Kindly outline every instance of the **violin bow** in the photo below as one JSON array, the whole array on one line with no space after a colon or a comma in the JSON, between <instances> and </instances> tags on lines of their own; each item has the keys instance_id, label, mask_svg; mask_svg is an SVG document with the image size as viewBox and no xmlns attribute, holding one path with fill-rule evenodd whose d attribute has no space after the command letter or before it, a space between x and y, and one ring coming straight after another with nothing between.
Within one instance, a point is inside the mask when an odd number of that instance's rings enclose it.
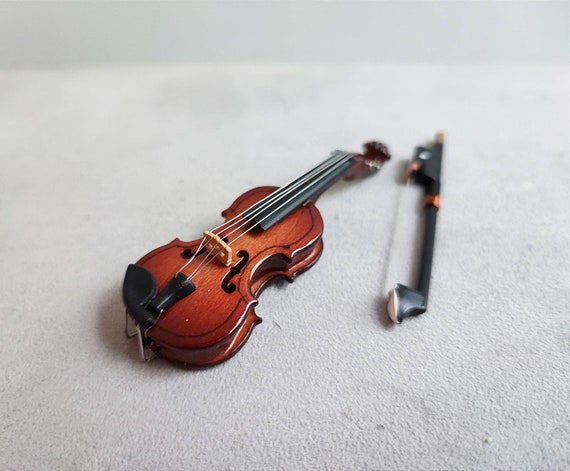
<instances>
[{"instance_id":1,"label":"violin bow","mask_svg":"<svg viewBox=\"0 0 570 471\"><path fill-rule=\"evenodd\" d=\"M421 146L416 147L414 157L408 167L407 176L408 180L413 179L415 183L424 187L424 197L423 202L425 218L424 230L419 270L416 289L397 282L390 292L388 298L388 312L391 319L394 323L399 323L405 318L422 314L426 311L427 307L434 248L437 215L440 204L441 170L443 152L444 136L441 132L435 136L434 142L427 147Z\"/></svg>"}]
</instances>

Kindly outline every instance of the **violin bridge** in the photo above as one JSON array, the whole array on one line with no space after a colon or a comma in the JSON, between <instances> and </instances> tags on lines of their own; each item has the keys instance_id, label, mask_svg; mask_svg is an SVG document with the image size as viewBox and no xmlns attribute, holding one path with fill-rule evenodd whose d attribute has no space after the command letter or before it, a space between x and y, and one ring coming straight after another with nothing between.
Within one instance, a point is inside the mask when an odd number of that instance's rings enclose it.
<instances>
[{"instance_id":1,"label":"violin bridge","mask_svg":"<svg viewBox=\"0 0 570 471\"><path fill-rule=\"evenodd\" d=\"M209 231L204 231L205 242L205 246L207 250L222 262L225 266L229 266L232 262L232 250L230 246L221 238L217 235Z\"/></svg>"}]
</instances>

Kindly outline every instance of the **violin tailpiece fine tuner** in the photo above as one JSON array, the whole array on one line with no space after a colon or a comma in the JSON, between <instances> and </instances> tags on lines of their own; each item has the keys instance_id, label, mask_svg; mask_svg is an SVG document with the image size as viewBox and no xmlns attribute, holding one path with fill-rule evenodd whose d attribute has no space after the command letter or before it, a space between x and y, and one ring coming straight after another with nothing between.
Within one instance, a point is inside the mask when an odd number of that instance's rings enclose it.
<instances>
[{"instance_id":1,"label":"violin tailpiece fine tuner","mask_svg":"<svg viewBox=\"0 0 570 471\"><path fill-rule=\"evenodd\" d=\"M238 197L222 214L224 222L215 228L204 231L202 238L187 242L177 239L150 252L128 267L123 284L123 299L127 309L127 335L138 337L141 354L147 360L157 355L182 366L191 367L210 366L224 361L234 355L247 340L254 326L261 322L254 310L259 292L271 281L280 277L292 282L296 275L314 266L322 251L323 220L314 203L321 194L337 181L359 179L375 173L390 156L387 148L379 142L364 143L362 154L336 150L320 165L280 188L268 186L255 188Z\"/></svg>"}]
</instances>

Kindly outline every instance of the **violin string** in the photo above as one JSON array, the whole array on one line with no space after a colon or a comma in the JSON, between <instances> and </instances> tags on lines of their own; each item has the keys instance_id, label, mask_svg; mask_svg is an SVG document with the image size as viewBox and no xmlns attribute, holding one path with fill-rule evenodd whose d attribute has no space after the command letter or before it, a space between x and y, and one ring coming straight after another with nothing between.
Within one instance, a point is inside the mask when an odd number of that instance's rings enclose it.
<instances>
[{"instance_id":1,"label":"violin string","mask_svg":"<svg viewBox=\"0 0 570 471\"><path fill-rule=\"evenodd\" d=\"M208 264L212 261L223 251L223 246L212 257L211 255L218 244L217 242L210 250L207 255L189 276L190 280L197 274L201 267ZM230 243L228 243L228 246L235 242L259 225L285 205L294 199L296 195L293 196L293 197L283 203L272 211L259 221L254 224ZM305 188L309 188L314 185L344 163L342 159L333 166L319 176L319 178L314 181L308 186ZM245 222L228 234L227 233L226 237L234 233L242 227L253 221L247 220ZM345 154L344 158L348 157L352 158L352 154Z\"/></svg>"},{"instance_id":2,"label":"violin string","mask_svg":"<svg viewBox=\"0 0 570 471\"><path fill-rule=\"evenodd\" d=\"M304 175L290 182L254 204L236 216L211 230L210 232L222 237L227 237L251 221L248 219L228 234L223 235L223 232L232 228L239 223L238 219L244 220L244 214L253 210L249 217L253 218L261 213L268 207L275 202L289 194L300 186L304 184L328 166L330 167L337 164L342 161L349 155L352 159L352 154L337 150L333 152L331 156L322 163ZM206 237L204 236L198 248L192 256L183 265L176 273L175 276L184 270L196 257L205 244ZM212 248L205 258L207 258L219 244L217 242ZM228 227L223 227L229 225Z\"/></svg>"},{"instance_id":3,"label":"violin string","mask_svg":"<svg viewBox=\"0 0 570 471\"><path fill-rule=\"evenodd\" d=\"M303 185L312 178L318 175L318 172L314 172L313 174L281 194L269 200L268 204L265 204L259 208L247 218L242 216L250 209L247 209L238 216L242 217L245 221L231 232L224 234L224 231L228 230L237 224L237 222L231 226L222 230L217 234L221 237L227 237L231 235L248 223L252 222L253 218L260 214L272 204L281 200L293 191ZM322 174L320 178L304 188L309 188L314 184L344 163L343 159L347 157L349 154L345 153L341 158L329 166L326 173ZM283 206L291 201L296 195L295 195L266 216L256 224L259 224L273 214ZM276 191L280 191L284 187Z\"/></svg>"},{"instance_id":4,"label":"violin string","mask_svg":"<svg viewBox=\"0 0 570 471\"><path fill-rule=\"evenodd\" d=\"M253 210L249 217L253 218L262 212L268 206L275 202L277 200L285 196L300 186L304 184L328 166L334 165L340 160L344 159L349 154L341 151L334 151L333 155L318 166L306 174L294 180L272 192L271 194L254 204L230 220L211 230L211 232L215 232L227 224L234 221L239 218L244 216L248 212ZM225 230L231 228L234 224L219 231L216 235L220 235Z\"/></svg>"},{"instance_id":5,"label":"violin string","mask_svg":"<svg viewBox=\"0 0 570 471\"><path fill-rule=\"evenodd\" d=\"M230 246L242 237L259 225L265 220L294 199L296 195L293 196L273 210L242 233L227 245ZM215 244L207 255L198 266L187 278L192 279L203 266L210 263L223 251L223 247L211 257L211 254L218 244ZM312 182L305 188L310 188L315 185L333 171L344 163L346 163L341 159L334 165ZM247 220L246 222L225 236L227 237L232 234L251 221ZM349 156L352 158L352 154L345 154L345 158Z\"/></svg>"},{"instance_id":6,"label":"violin string","mask_svg":"<svg viewBox=\"0 0 570 471\"><path fill-rule=\"evenodd\" d=\"M192 262L203 247L205 243L206 237L204 236L201 241L197 249L183 265L175 274L174 277L179 276L177 275Z\"/></svg>"}]
</instances>

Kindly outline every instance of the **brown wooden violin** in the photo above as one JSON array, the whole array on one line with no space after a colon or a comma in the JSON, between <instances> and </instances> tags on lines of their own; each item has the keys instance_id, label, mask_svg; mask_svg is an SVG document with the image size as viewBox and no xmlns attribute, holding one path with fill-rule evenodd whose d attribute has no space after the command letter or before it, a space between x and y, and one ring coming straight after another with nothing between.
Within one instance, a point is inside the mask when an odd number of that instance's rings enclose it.
<instances>
[{"instance_id":1,"label":"brown wooden violin","mask_svg":"<svg viewBox=\"0 0 570 471\"><path fill-rule=\"evenodd\" d=\"M222 212L225 222L215 228L205 231L200 239L188 243L177 239L152 251L127 268L123 288L123 298L127 308L127 335L138 335L142 356L147 360L155 354L185 366L210 366L231 358L246 341L255 325L262 321L254 312L258 293L268 282L278 277L284 277L289 281L315 264L322 251L323 222L314 202L323 191L340 179L357 179L371 174L390 158L387 148L377 141L364 144L362 154L335 151L322 163L310 171L280 188L268 187L255 188L241 195L229 208Z\"/></svg>"}]
</instances>

